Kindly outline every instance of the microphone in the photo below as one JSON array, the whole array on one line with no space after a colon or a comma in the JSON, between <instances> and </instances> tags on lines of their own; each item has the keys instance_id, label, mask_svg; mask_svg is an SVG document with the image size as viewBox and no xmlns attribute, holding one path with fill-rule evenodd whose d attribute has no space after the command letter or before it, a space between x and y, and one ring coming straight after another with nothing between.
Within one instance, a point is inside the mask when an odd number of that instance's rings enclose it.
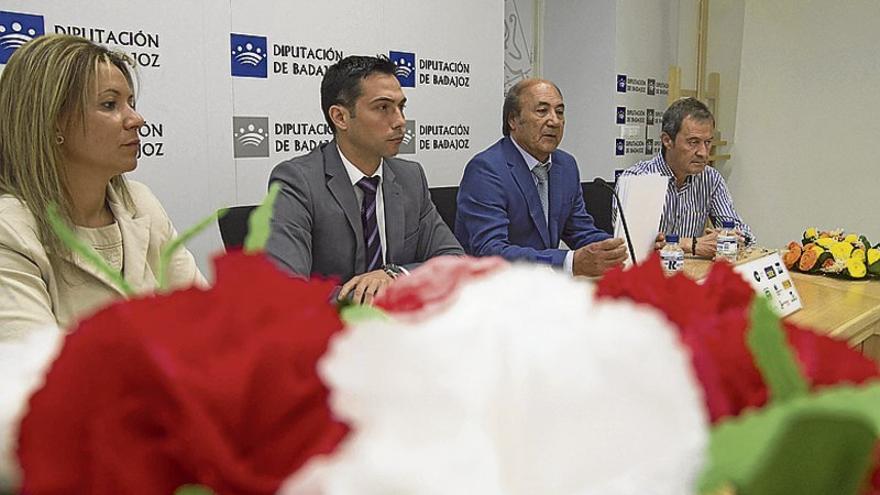
<instances>
[{"instance_id":1,"label":"microphone","mask_svg":"<svg viewBox=\"0 0 880 495\"><path fill-rule=\"evenodd\" d=\"M636 265L636 258L635 253L625 218L621 202L616 192L615 188L610 185L606 180L600 177L596 177L593 181L594 184L599 185L610 191L617 205L628 247L629 252L633 264Z\"/></svg>"}]
</instances>

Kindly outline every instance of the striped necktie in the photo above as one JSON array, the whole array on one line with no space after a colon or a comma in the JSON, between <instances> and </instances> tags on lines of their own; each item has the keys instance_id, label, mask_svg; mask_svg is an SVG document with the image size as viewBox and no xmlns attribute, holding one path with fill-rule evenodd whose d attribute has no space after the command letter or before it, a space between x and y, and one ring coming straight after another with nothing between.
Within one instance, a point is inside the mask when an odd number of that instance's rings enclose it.
<instances>
[{"instance_id":1,"label":"striped necktie","mask_svg":"<svg viewBox=\"0 0 880 495\"><path fill-rule=\"evenodd\" d=\"M361 211L361 215L366 251L366 261L367 259L366 272L377 270L383 266L383 261L381 241L379 234L376 216L376 209L377 205L376 196L378 186L380 179L379 175L371 177L364 177L357 182L357 184L363 192L363 201Z\"/></svg>"},{"instance_id":2,"label":"striped necktie","mask_svg":"<svg viewBox=\"0 0 880 495\"><path fill-rule=\"evenodd\" d=\"M545 218L546 221L548 218L548 190L549 164L540 164L533 167L532 172L537 180L537 184L536 184Z\"/></svg>"}]
</instances>

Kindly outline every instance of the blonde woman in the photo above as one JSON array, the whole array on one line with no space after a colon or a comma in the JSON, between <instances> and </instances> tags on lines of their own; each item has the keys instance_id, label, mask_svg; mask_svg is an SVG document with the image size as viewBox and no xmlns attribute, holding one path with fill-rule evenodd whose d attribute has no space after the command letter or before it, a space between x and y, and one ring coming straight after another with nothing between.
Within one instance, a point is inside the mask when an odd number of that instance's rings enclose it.
<instances>
[{"instance_id":1,"label":"blonde woman","mask_svg":"<svg viewBox=\"0 0 880 495\"><path fill-rule=\"evenodd\" d=\"M0 340L14 338L31 328L55 325L65 329L112 301L126 296L110 278L67 247L50 226L47 210L50 204L56 204L61 217L83 242L93 247L139 294L155 289L160 250L177 235L170 221L156 197L144 185L124 179L123 174L136 168L139 143L138 130L145 121L136 110L132 70L126 57L78 37L63 35L46 35L24 45L13 54L0 77ZM190 253L182 248L170 263L169 276L172 287L180 287L204 281Z\"/></svg>"}]
</instances>

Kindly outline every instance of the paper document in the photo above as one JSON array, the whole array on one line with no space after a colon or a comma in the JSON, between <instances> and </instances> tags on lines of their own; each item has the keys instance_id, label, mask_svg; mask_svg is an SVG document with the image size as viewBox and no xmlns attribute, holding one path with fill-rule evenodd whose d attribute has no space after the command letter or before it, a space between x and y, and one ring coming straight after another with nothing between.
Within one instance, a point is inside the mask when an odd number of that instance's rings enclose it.
<instances>
[{"instance_id":1,"label":"paper document","mask_svg":"<svg viewBox=\"0 0 880 495\"><path fill-rule=\"evenodd\" d=\"M659 230L660 222L664 207L669 177L658 175L629 175L620 177L617 182L617 192L620 202L614 228L614 237L625 239L624 228L621 220L620 209L624 212L637 263L644 261L651 253ZM632 260L628 259L627 264L631 264Z\"/></svg>"}]
</instances>

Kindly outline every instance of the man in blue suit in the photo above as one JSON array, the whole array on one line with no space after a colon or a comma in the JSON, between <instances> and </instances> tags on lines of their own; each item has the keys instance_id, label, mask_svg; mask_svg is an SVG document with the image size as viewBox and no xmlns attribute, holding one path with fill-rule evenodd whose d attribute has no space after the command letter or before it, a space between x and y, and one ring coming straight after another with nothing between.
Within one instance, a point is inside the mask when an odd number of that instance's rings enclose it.
<instances>
[{"instance_id":1,"label":"man in blue suit","mask_svg":"<svg viewBox=\"0 0 880 495\"><path fill-rule=\"evenodd\" d=\"M576 161L570 154L557 149L564 131L564 105L561 93L553 82L537 79L527 79L516 84L507 94L503 108L503 138L471 159L465 169L458 193L455 234L467 253L476 256L499 255L509 260L524 260L552 265L575 275L598 276L609 268L622 263L627 257L623 239L614 239L594 225L592 217L586 212ZM561 239L571 250L558 248Z\"/></svg>"}]
</instances>

